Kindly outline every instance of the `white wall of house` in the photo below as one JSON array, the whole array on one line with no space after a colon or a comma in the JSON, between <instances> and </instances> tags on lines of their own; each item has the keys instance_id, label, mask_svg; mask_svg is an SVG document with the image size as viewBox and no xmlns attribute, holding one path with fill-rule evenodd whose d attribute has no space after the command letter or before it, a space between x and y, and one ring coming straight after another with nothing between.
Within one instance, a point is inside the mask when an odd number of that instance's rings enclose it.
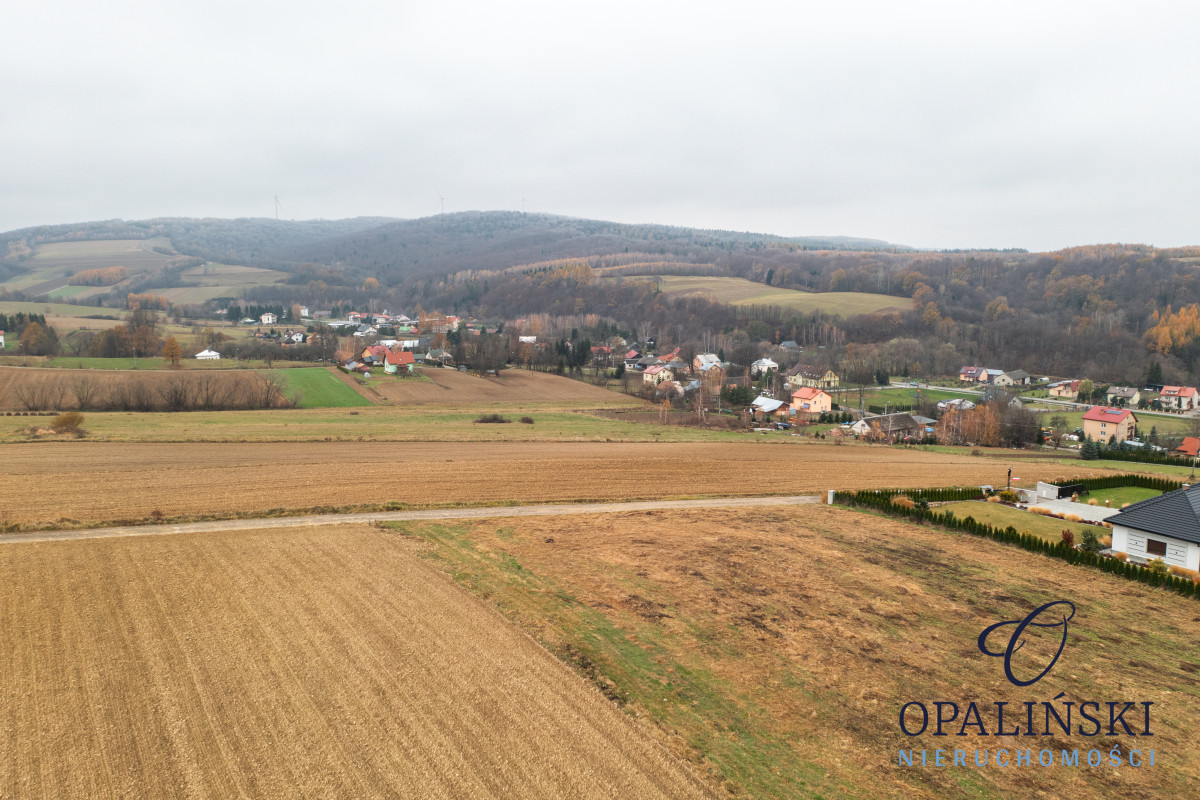
<instances>
[{"instance_id":1,"label":"white wall of house","mask_svg":"<svg viewBox=\"0 0 1200 800\"><path fill-rule=\"evenodd\" d=\"M1151 534L1114 524L1111 549L1149 560L1160 557L1168 564L1200 571L1200 545L1157 534ZM1146 542L1147 538L1166 543L1166 556L1148 555Z\"/></svg>"}]
</instances>

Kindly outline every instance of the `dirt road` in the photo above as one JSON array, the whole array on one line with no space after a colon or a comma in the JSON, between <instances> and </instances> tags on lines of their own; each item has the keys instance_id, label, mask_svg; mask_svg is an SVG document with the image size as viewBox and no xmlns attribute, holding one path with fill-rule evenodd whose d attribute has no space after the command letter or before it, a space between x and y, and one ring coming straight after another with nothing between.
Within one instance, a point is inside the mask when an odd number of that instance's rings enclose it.
<instances>
[{"instance_id":1,"label":"dirt road","mask_svg":"<svg viewBox=\"0 0 1200 800\"><path fill-rule=\"evenodd\" d=\"M815 504L821 500L815 496L788 496L784 497L750 497L692 500L520 506L357 513L233 520L178 524L112 527L83 530L46 531L0 535L0 544L194 533L256 530L336 525L377 521L405 521L550 516L675 509L730 508Z\"/></svg>"}]
</instances>

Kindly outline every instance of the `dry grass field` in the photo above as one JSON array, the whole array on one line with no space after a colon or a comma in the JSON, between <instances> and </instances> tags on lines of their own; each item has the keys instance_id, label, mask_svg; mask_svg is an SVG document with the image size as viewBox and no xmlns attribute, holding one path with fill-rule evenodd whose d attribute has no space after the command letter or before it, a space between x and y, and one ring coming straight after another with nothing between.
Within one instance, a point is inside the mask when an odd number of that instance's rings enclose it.
<instances>
[{"instance_id":1,"label":"dry grass field","mask_svg":"<svg viewBox=\"0 0 1200 800\"><path fill-rule=\"evenodd\" d=\"M981 539L834 508L814 506L785 509L674 511L581 517L526 518L470 523L391 523L392 527L423 543L430 558L519 623L618 701L693 750L735 796L769 798L1125 798L1131 800L1195 797L1200 770L1194 723L1200 712L1200 602ZM904 736L898 728L899 709L907 701L1012 702L1049 700L1061 692L1071 701L1153 701L1153 737L1063 735L1011 738ZM1034 607L1063 598L1077 606L1063 657L1045 679L1024 690L1008 684L1000 660L981 655L975 642L981 630L997 621L1022 619ZM899 748L957 749L997 748L1033 748L1033 766L898 767ZM1155 751L1155 767L1107 766L1113 744ZM1082 767L1038 766L1039 749L1079 749ZM1090 748L1103 749L1106 767L1085 766ZM1029 649L1058 645L1033 637ZM994 734L995 708L983 712Z\"/></svg>"},{"instance_id":2,"label":"dry grass field","mask_svg":"<svg viewBox=\"0 0 1200 800\"><path fill-rule=\"evenodd\" d=\"M250 444L174 444L43 442L4 445L0 462L0 524L31 526L88 524L146 520L155 510L169 518L210 515L263 514L267 511L394 502L420 506L517 502L655 499L669 497L816 494L832 488L1002 484L1007 461L889 448L858 448L816 444L774 445L752 440L720 443L490 442L335 442ZM1054 463L1021 465L1023 481L1100 473Z\"/></svg>"},{"instance_id":3,"label":"dry grass field","mask_svg":"<svg viewBox=\"0 0 1200 800\"><path fill-rule=\"evenodd\" d=\"M497 377L484 377L449 369L426 368L418 371L429 381L411 381L403 379L372 381L370 386L394 405L478 406L493 403L500 406L534 403L578 403L586 407L642 407L648 405L645 401L578 381L547 373L516 369L502 370Z\"/></svg>"},{"instance_id":4,"label":"dry grass field","mask_svg":"<svg viewBox=\"0 0 1200 800\"><path fill-rule=\"evenodd\" d=\"M9 798L383 798L696 798L717 796L663 742L499 616L414 555L405 541L372 528L346 526L322 531L164 537L152 540L22 544L0 547L0 797Z\"/></svg>"},{"instance_id":5,"label":"dry grass field","mask_svg":"<svg viewBox=\"0 0 1200 800\"><path fill-rule=\"evenodd\" d=\"M828 313L849 316L907 307L905 299L894 296L859 292L830 292L818 293L778 288L740 278L665 275L656 277L663 292L669 295L700 295L737 306L777 306L805 313L818 310Z\"/></svg>"}]
</instances>

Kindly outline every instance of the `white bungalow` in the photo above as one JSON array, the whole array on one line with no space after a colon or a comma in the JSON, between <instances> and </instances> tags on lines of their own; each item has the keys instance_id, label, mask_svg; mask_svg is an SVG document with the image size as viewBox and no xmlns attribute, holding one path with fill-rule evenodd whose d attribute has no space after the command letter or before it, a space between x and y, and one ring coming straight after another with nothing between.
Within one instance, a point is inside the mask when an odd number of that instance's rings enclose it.
<instances>
[{"instance_id":1,"label":"white bungalow","mask_svg":"<svg viewBox=\"0 0 1200 800\"><path fill-rule=\"evenodd\" d=\"M219 352L210 349L206 349L194 355L196 359L205 360L219 360L221 356Z\"/></svg>"},{"instance_id":2,"label":"white bungalow","mask_svg":"<svg viewBox=\"0 0 1200 800\"><path fill-rule=\"evenodd\" d=\"M1127 553L1132 561L1146 562L1160 557L1166 564L1200 571L1200 483L1189 488L1176 490L1134 504L1107 518L1112 525L1112 551Z\"/></svg>"}]
</instances>

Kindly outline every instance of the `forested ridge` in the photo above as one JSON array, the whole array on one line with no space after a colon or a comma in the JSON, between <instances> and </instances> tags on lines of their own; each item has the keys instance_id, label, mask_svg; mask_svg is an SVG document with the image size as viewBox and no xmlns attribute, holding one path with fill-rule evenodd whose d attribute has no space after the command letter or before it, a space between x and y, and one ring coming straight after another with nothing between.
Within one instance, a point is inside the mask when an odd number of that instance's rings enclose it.
<instances>
[{"instance_id":1,"label":"forested ridge","mask_svg":"<svg viewBox=\"0 0 1200 800\"><path fill-rule=\"evenodd\" d=\"M418 306L499 321L527 315L601 319L630 333L674 342L736 336L774 344L786 339L827 348L820 357L845 370L948 374L966 362L1061 376L1087 376L1106 381L1137 383L1153 361L1161 364L1166 381L1194 381L1200 360L1200 247L1167 249L1121 244L1083 246L1049 253L1010 251L937 252L912 250L872 239L798 238L650 225L632 225L511 212L467 212L406 221L377 218L299 223L271 220L154 220L37 228L0 235L9 246L6 268L20 270L21 258L40 243L75 239L169 237L175 249L188 256L280 269L290 274L287 283L249 288L243 297L252 303L412 311ZM849 291L897 296L901 309L845 319L823 312L801 314L781 308L732 306L701 297L665 297L646 275L689 274L742 278L778 288L810 292Z\"/></svg>"}]
</instances>

